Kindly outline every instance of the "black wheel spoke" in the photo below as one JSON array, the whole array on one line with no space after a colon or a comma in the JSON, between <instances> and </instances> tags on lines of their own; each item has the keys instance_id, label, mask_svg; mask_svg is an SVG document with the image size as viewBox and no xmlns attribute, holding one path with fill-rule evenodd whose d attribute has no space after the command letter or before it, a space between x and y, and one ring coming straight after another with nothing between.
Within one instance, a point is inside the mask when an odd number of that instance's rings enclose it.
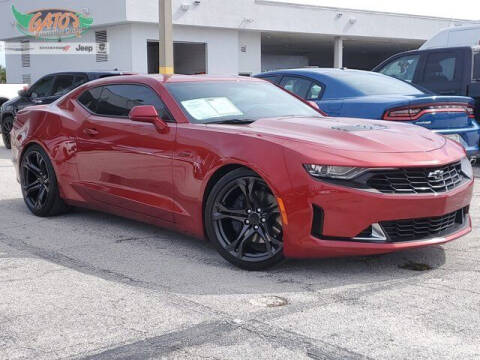
<instances>
[{"instance_id":1,"label":"black wheel spoke","mask_svg":"<svg viewBox=\"0 0 480 360\"><path fill-rule=\"evenodd\" d=\"M213 215L213 219L217 221L219 220L226 219L230 219L235 220L240 222L244 222L247 218L247 211L244 209L230 209L219 203L217 203L216 206L217 210Z\"/></svg>"},{"instance_id":2,"label":"black wheel spoke","mask_svg":"<svg viewBox=\"0 0 480 360\"><path fill-rule=\"evenodd\" d=\"M30 194L30 193L38 190L42 188L42 185L38 179L33 182L25 186L24 187L25 192L28 194Z\"/></svg>"},{"instance_id":3,"label":"black wheel spoke","mask_svg":"<svg viewBox=\"0 0 480 360\"><path fill-rule=\"evenodd\" d=\"M228 245L227 250L230 251L234 251L236 252L239 245L242 242L253 234L253 231L247 226L243 226L240 232L236 238L232 243Z\"/></svg>"},{"instance_id":4,"label":"black wheel spoke","mask_svg":"<svg viewBox=\"0 0 480 360\"><path fill-rule=\"evenodd\" d=\"M24 165L25 168L29 171L36 177L40 177L42 172L37 166L30 162L31 161L27 159L27 160Z\"/></svg>"},{"instance_id":5,"label":"black wheel spoke","mask_svg":"<svg viewBox=\"0 0 480 360\"><path fill-rule=\"evenodd\" d=\"M46 192L45 187L42 187L40 191L39 190L36 200L36 204L35 202L36 207L41 207L43 202L44 197L46 194Z\"/></svg>"},{"instance_id":6,"label":"black wheel spoke","mask_svg":"<svg viewBox=\"0 0 480 360\"><path fill-rule=\"evenodd\" d=\"M236 253L237 253L237 257L241 258L244 256L245 246L247 242L251 237L254 233L254 230L250 228L245 232L245 233L242 238L239 245L238 244L238 249Z\"/></svg>"},{"instance_id":7,"label":"black wheel spoke","mask_svg":"<svg viewBox=\"0 0 480 360\"><path fill-rule=\"evenodd\" d=\"M255 204L253 196L253 189L255 184L255 180L253 179L249 179L245 178L238 181L238 186L243 194L244 198L245 198L246 206L251 209L255 207Z\"/></svg>"}]
</instances>

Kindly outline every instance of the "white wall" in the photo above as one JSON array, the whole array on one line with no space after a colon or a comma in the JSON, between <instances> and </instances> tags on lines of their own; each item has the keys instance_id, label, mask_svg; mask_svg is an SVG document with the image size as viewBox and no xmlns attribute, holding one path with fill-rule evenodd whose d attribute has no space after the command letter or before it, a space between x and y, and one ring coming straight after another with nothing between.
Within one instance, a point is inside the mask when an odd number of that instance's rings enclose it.
<instances>
[{"instance_id":1,"label":"white wall","mask_svg":"<svg viewBox=\"0 0 480 360\"><path fill-rule=\"evenodd\" d=\"M299 68L309 66L309 61L308 57L304 56L276 55L266 54L262 54L261 59L261 72L283 69Z\"/></svg>"},{"instance_id":2,"label":"white wall","mask_svg":"<svg viewBox=\"0 0 480 360\"><path fill-rule=\"evenodd\" d=\"M239 60L239 66L238 73L249 73L253 75L261 72L261 32L243 31L239 31L239 44L238 48Z\"/></svg>"}]
</instances>

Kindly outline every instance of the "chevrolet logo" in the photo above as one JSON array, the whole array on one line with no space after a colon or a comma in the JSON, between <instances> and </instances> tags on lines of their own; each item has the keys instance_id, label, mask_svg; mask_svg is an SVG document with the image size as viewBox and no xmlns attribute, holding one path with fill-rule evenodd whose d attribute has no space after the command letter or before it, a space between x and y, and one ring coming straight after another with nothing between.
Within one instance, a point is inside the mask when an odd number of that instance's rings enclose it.
<instances>
[{"instance_id":1,"label":"chevrolet logo","mask_svg":"<svg viewBox=\"0 0 480 360\"><path fill-rule=\"evenodd\" d=\"M435 181L443 180L444 172L444 170L437 170L433 171L428 174L428 178L432 180L437 180Z\"/></svg>"}]
</instances>

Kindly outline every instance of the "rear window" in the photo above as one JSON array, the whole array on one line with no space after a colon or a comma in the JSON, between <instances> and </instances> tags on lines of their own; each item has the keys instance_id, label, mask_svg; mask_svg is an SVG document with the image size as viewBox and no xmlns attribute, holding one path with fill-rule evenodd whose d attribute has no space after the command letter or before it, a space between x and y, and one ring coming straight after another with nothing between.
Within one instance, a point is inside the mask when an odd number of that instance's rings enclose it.
<instances>
[{"instance_id":1,"label":"rear window","mask_svg":"<svg viewBox=\"0 0 480 360\"><path fill-rule=\"evenodd\" d=\"M92 112L94 113L97 111L98 101L100 97L102 89L101 87L97 87L97 88L90 89L85 91L78 99L79 102L88 109Z\"/></svg>"},{"instance_id":2,"label":"rear window","mask_svg":"<svg viewBox=\"0 0 480 360\"><path fill-rule=\"evenodd\" d=\"M356 95L362 95L366 96L375 95L419 95L424 93L415 87L403 81L390 77L368 72L363 73L348 72L339 78L339 80L356 92Z\"/></svg>"},{"instance_id":3,"label":"rear window","mask_svg":"<svg viewBox=\"0 0 480 360\"><path fill-rule=\"evenodd\" d=\"M473 75L473 79L476 80L480 80L480 53L476 53L474 56L474 62Z\"/></svg>"}]
</instances>

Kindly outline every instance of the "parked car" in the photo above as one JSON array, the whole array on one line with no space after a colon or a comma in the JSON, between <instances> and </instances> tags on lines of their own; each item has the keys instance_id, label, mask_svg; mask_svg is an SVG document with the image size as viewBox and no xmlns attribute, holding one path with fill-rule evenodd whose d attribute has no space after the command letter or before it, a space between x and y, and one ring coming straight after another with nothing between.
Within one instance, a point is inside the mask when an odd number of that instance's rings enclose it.
<instances>
[{"instance_id":1,"label":"parked car","mask_svg":"<svg viewBox=\"0 0 480 360\"><path fill-rule=\"evenodd\" d=\"M123 74L119 72L64 72L46 75L36 82L29 88L25 90L19 90L18 94L19 96L4 102L0 108L0 112L1 130L4 143L7 148L10 149L10 133L15 115L20 110L28 106L42 104L49 104L56 100L75 88L89 81L96 79Z\"/></svg>"},{"instance_id":2,"label":"parked car","mask_svg":"<svg viewBox=\"0 0 480 360\"><path fill-rule=\"evenodd\" d=\"M441 244L471 232L469 209L473 188L472 167L461 145L420 127L398 122L324 117L310 105L276 86L258 79L242 77L174 76L135 76L101 79L83 85L49 106L33 106L19 112L12 130L12 155L26 206L36 216L50 216L66 211L69 205L88 207L182 231L200 238L209 238L224 258L240 267L253 270L268 267L287 257L297 258L376 254Z\"/></svg>"},{"instance_id":3,"label":"parked car","mask_svg":"<svg viewBox=\"0 0 480 360\"><path fill-rule=\"evenodd\" d=\"M406 122L422 126L460 142L465 148L470 158L479 155L480 127L474 118L473 109L473 100L467 97L451 96L435 96L407 83L384 75L366 71L341 69L315 69L309 68L277 71L261 74L256 77L268 80L305 99L316 103L323 112L330 116L377 119Z\"/></svg>"},{"instance_id":4,"label":"parked car","mask_svg":"<svg viewBox=\"0 0 480 360\"><path fill-rule=\"evenodd\" d=\"M475 113L477 121L480 120L480 46L469 46L467 47L453 47L425 49L410 51L398 54L386 60L374 68L373 71L377 72L403 80L422 87L436 94L452 96L468 96L474 98L475 102Z\"/></svg>"}]
</instances>

